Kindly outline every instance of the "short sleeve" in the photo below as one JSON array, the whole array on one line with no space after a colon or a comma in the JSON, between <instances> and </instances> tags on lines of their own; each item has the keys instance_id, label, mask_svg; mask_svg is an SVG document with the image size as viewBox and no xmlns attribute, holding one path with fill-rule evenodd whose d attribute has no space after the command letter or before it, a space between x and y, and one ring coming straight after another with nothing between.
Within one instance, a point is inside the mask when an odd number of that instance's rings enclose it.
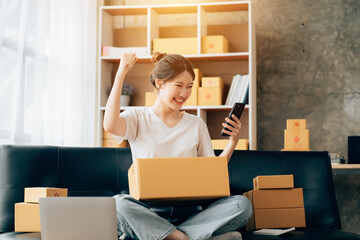
<instances>
[{"instance_id":1,"label":"short sleeve","mask_svg":"<svg viewBox=\"0 0 360 240\"><path fill-rule=\"evenodd\" d=\"M214 157L215 155L211 141L211 140L207 127L205 123L201 118L199 121L200 122L199 131L199 138L198 153L198 157Z\"/></svg>"},{"instance_id":2,"label":"short sleeve","mask_svg":"<svg viewBox=\"0 0 360 240\"><path fill-rule=\"evenodd\" d=\"M137 133L138 116L136 110L131 108L129 108L122 112L121 115L125 120L126 122L126 129L125 136L122 136L124 137L114 135L114 138L116 142L120 143L124 140L129 140L127 141L132 142L135 140Z\"/></svg>"}]
</instances>

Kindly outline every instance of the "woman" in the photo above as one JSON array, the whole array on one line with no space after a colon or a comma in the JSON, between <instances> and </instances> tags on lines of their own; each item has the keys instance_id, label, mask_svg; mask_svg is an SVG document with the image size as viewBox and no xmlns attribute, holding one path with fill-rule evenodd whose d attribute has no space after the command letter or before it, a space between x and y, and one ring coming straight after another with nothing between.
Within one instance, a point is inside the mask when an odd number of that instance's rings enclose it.
<instances>
[{"instance_id":1,"label":"woman","mask_svg":"<svg viewBox=\"0 0 360 240\"><path fill-rule=\"evenodd\" d=\"M194 77L193 66L189 60L178 54L162 54L155 52L152 58L155 65L149 80L158 91L158 97L152 107L136 108L128 109L120 114L120 100L122 86L127 73L134 65L138 59L135 54L128 53L123 55L115 78L114 84L107 103L104 119L104 129L113 134L118 142L128 139L130 145L133 159L142 158L183 157L195 157L214 156L210 138L206 125L200 118L180 110L191 94ZM197 207L179 208L175 207L167 208L151 208L151 204L138 201L128 195L115 196L116 200L119 234L125 234L134 239L189 239L198 240L214 239L218 240L233 239L241 239L241 234L235 231L246 223L250 217L252 212L250 202L244 196L233 196L220 199L204 209ZM224 125L231 131L222 130L230 136L230 141L220 156L226 156L229 162L239 138L241 127L240 121L233 115L234 122L226 117Z\"/></svg>"}]
</instances>

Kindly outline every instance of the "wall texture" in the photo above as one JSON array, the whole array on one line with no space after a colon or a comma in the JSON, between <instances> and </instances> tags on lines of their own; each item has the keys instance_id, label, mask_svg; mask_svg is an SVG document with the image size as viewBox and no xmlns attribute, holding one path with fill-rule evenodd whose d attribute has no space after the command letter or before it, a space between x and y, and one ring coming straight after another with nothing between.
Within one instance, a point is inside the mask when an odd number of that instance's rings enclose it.
<instances>
[{"instance_id":1,"label":"wall texture","mask_svg":"<svg viewBox=\"0 0 360 240\"><path fill-rule=\"evenodd\" d=\"M254 2L257 31L257 79L258 149L267 150L278 150L284 147L284 130L286 126L286 119L297 118L306 118L310 132L310 146L312 150L326 150L347 157L347 135L360 135L360 7L360 1L354 0L320 0L316 1L306 0L295 0L291 1L283 0L255 0Z\"/></svg>"}]
</instances>

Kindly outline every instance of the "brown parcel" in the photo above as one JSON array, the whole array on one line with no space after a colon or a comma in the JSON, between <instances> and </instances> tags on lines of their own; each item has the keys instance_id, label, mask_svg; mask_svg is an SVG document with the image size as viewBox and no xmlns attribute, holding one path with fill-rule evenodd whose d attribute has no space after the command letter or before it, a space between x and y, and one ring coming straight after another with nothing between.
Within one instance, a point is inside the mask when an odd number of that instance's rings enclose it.
<instances>
[{"instance_id":1,"label":"brown parcel","mask_svg":"<svg viewBox=\"0 0 360 240\"><path fill-rule=\"evenodd\" d=\"M258 176L253 179L253 183L254 189L269 189L288 188L293 188L294 184L293 175L270 175L266 176Z\"/></svg>"},{"instance_id":2,"label":"brown parcel","mask_svg":"<svg viewBox=\"0 0 360 240\"><path fill-rule=\"evenodd\" d=\"M262 190L252 190L245 193L244 194L250 201L252 203L253 209L264 209L287 208L300 208L304 207L303 194L303 188L295 188L293 189L284 189Z\"/></svg>"},{"instance_id":3,"label":"brown parcel","mask_svg":"<svg viewBox=\"0 0 360 240\"><path fill-rule=\"evenodd\" d=\"M24 192L25 198L25 202L30 203L39 203L39 198L50 197L67 197L67 191L69 191L65 188L55 188L37 187L33 187L29 188L25 188L25 194Z\"/></svg>"},{"instance_id":4,"label":"brown parcel","mask_svg":"<svg viewBox=\"0 0 360 240\"><path fill-rule=\"evenodd\" d=\"M16 203L15 206L15 232L40 232L41 230L40 225L40 221L39 204L33 203Z\"/></svg>"},{"instance_id":5,"label":"brown parcel","mask_svg":"<svg viewBox=\"0 0 360 240\"><path fill-rule=\"evenodd\" d=\"M203 199L223 197L230 195L228 174L227 161L226 157L195 157L193 158L166 158L138 159L133 163L128 172L130 195L139 200L148 200L152 199L159 200L184 199Z\"/></svg>"},{"instance_id":6,"label":"brown parcel","mask_svg":"<svg viewBox=\"0 0 360 240\"><path fill-rule=\"evenodd\" d=\"M253 214L251 218L246 225L247 230L267 228L278 228L301 227L306 227L305 214L304 208L285 208L281 209L255 209Z\"/></svg>"}]
</instances>

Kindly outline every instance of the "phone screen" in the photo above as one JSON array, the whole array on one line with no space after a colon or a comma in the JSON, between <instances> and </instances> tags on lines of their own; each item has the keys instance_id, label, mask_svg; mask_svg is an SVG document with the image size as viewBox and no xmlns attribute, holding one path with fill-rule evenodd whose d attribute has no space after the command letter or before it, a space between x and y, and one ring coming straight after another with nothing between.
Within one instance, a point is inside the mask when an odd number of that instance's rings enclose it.
<instances>
[{"instance_id":1,"label":"phone screen","mask_svg":"<svg viewBox=\"0 0 360 240\"><path fill-rule=\"evenodd\" d=\"M230 112L229 116L227 117L232 120L233 120L232 115L234 114L239 120L240 118L242 113L245 107L245 104L241 103L235 103L233 107ZM229 135L225 133L222 131L221 130L221 135L224 136L229 136ZM228 131L231 131L228 128L224 127L222 128ZM231 124L227 123L228 124L231 126Z\"/></svg>"}]
</instances>

